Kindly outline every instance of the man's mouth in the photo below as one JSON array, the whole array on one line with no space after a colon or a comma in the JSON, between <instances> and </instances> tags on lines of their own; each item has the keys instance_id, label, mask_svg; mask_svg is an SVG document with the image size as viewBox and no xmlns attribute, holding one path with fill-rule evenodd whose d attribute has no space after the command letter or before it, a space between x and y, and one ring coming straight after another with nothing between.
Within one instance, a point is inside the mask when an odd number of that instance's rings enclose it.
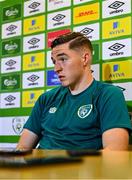
<instances>
[{"instance_id":1,"label":"man's mouth","mask_svg":"<svg viewBox=\"0 0 132 180\"><path fill-rule=\"evenodd\" d=\"M60 75L57 77L61 80L59 81L63 81L65 78L65 76L61 75Z\"/></svg>"}]
</instances>

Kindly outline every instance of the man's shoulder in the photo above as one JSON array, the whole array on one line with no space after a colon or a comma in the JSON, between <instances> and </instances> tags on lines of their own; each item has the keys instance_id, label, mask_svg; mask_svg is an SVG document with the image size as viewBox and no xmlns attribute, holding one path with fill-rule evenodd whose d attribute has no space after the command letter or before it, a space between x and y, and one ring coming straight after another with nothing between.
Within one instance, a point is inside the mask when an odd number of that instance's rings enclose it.
<instances>
[{"instance_id":1,"label":"man's shoulder","mask_svg":"<svg viewBox=\"0 0 132 180\"><path fill-rule=\"evenodd\" d=\"M66 88L62 86L57 86L59 87L56 87L45 92L44 94L47 96L52 96L58 94L64 94L62 93L67 92L67 88Z\"/></svg>"},{"instance_id":2,"label":"man's shoulder","mask_svg":"<svg viewBox=\"0 0 132 180\"><path fill-rule=\"evenodd\" d=\"M51 101L59 98L64 94L67 92L67 88L63 87L64 86L61 86L54 88L43 93L40 97L43 101L48 101L46 100L50 101L49 100Z\"/></svg>"},{"instance_id":3,"label":"man's shoulder","mask_svg":"<svg viewBox=\"0 0 132 180\"><path fill-rule=\"evenodd\" d=\"M67 90L68 89L61 86L58 87L54 88L48 91L47 91L40 95L40 97L39 97L37 102L42 105L46 106L60 100L63 95L66 94Z\"/></svg>"},{"instance_id":4,"label":"man's shoulder","mask_svg":"<svg viewBox=\"0 0 132 180\"><path fill-rule=\"evenodd\" d=\"M105 94L110 94L108 95L115 93L122 93L122 90L118 87L110 83L103 82L99 81L96 81L97 85L98 93L99 91L102 95Z\"/></svg>"}]
</instances>

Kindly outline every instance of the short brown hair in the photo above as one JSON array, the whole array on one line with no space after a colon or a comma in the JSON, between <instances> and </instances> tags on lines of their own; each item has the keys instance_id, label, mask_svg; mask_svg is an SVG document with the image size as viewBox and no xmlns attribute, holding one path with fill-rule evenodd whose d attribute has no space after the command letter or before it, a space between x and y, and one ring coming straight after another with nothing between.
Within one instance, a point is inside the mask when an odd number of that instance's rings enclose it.
<instances>
[{"instance_id":1,"label":"short brown hair","mask_svg":"<svg viewBox=\"0 0 132 180\"><path fill-rule=\"evenodd\" d=\"M58 36L56 39L55 38L51 44L51 47L52 49L57 46L65 43L70 42L69 47L70 49L74 49L83 47L87 47L91 52L92 54L93 49L92 45L89 39L81 33L79 32L69 32L71 33L67 33L63 35Z\"/></svg>"}]
</instances>

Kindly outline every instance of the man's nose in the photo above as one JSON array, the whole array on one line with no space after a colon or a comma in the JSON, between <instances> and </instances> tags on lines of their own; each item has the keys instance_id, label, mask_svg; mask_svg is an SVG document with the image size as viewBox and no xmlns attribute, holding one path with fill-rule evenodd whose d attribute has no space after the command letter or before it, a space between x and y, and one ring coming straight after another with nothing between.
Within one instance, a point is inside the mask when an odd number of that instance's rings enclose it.
<instances>
[{"instance_id":1,"label":"man's nose","mask_svg":"<svg viewBox=\"0 0 132 180\"><path fill-rule=\"evenodd\" d=\"M62 67L59 62L56 62L54 66L54 71L58 73L58 72L62 70Z\"/></svg>"}]
</instances>

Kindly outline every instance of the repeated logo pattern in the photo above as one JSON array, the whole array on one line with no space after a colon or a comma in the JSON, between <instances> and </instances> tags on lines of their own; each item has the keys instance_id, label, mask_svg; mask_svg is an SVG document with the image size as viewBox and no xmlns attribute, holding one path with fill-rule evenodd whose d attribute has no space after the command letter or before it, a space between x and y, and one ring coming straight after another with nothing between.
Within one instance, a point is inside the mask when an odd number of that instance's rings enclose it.
<instances>
[{"instance_id":1,"label":"repeated logo pattern","mask_svg":"<svg viewBox=\"0 0 132 180\"><path fill-rule=\"evenodd\" d=\"M132 4L131 0L124 1L122 0L117 1L115 0L100 1L86 0L41 0L34 0L24 1L20 0L9 3L8 1L1 3L1 41L0 48L1 46L0 59L0 99L1 97L0 106L2 116L5 116L5 111L11 109L8 114L11 124L12 129L10 131L20 135L25 120L20 116L19 111L24 117L30 114L28 109L32 109L37 99L42 93L55 87L61 84L56 73L53 71L54 66L51 60L51 51L50 47L51 43L57 36L73 31L80 32L90 39L93 45L93 63L91 67L91 71L95 79L102 81L111 82L123 91L127 104L129 101L129 107L132 111L132 82L131 84L132 76L132 38L131 40L132 32L131 28L132 26L132 15L131 8ZM78 112L81 118L85 117L84 113L87 109ZM13 116L17 116L21 118L18 118ZM29 112L26 115L25 112Z\"/></svg>"}]
</instances>

